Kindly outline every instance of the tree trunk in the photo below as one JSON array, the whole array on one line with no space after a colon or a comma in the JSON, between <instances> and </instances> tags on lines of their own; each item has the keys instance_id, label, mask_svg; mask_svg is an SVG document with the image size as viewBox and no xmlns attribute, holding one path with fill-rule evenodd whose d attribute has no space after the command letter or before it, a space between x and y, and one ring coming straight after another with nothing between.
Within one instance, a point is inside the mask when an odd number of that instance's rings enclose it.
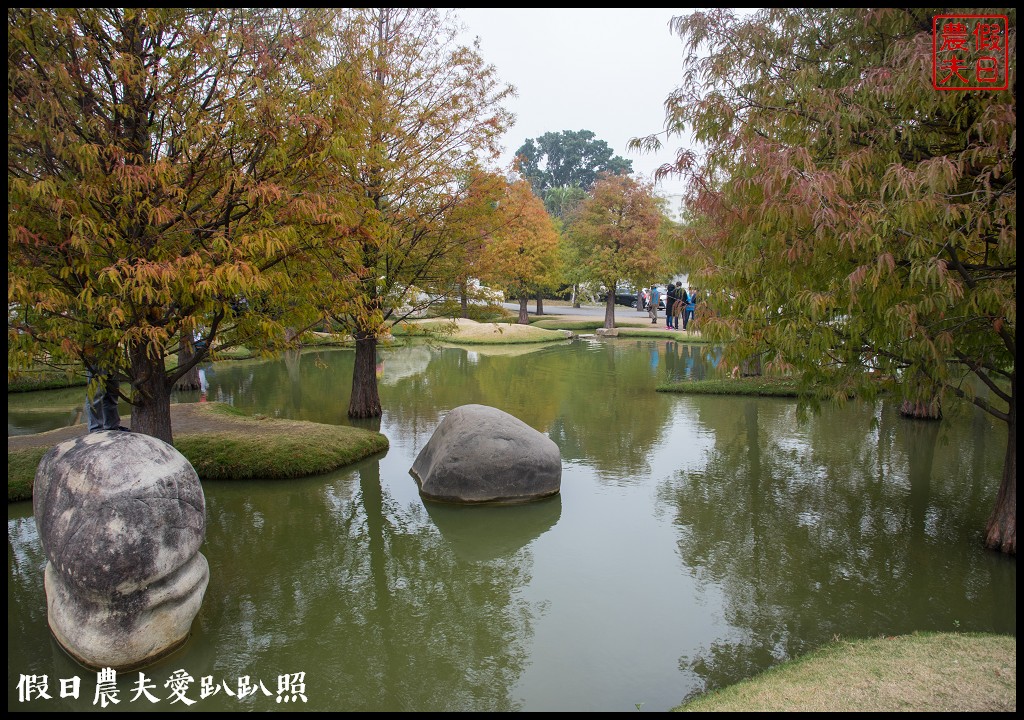
<instances>
[{"instance_id":1,"label":"tree trunk","mask_svg":"<svg viewBox=\"0 0 1024 720\"><path fill-rule=\"evenodd\" d=\"M464 320L469 318L467 290L467 283L464 281L459 283L459 291L461 310L461 316Z\"/></svg>"},{"instance_id":2,"label":"tree trunk","mask_svg":"<svg viewBox=\"0 0 1024 720\"><path fill-rule=\"evenodd\" d=\"M984 545L987 549L997 550L1012 556L1016 556L1016 449L1015 445L1016 431L1015 392L1012 392L1009 410L1007 448L1004 460L1002 479L995 506L989 518L985 532Z\"/></svg>"},{"instance_id":3,"label":"tree trunk","mask_svg":"<svg viewBox=\"0 0 1024 720\"><path fill-rule=\"evenodd\" d=\"M615 326L615 289L613 286L606 295L606 309L604 323L604 329L613 329Z\"/></svg>"},{"instance_id":4,"label":"tree trunk","mask_svg":"<svg viewBox=\"0 0 1024 720\"><path fill-rule=\"evenodd\" d=\"M572 308L580 308L581 304L579 298L579 283L573 285L572 292Z\"/></svg>"},{"instance_id":5,"label":"tree trunk","mask_svg":"<svg viewBox=\"0 0 1024 720\"><path fill-rule=\"evenodd\" d=\"M528 308L528 297L524 295L519 300L519 314L517 324L529 325Z\"/></svg>"},{"instance_id":6,"label":"tree trunk","mask_svg":"<svg viewBox=\"0 0 1024 720\"><path fill-rule=\"evenodd\" d=\"M137 344L129 348L129 358L131 365L132 387L131 431L153 436L169 444L173 444L170 410L170 385L166 378L164 358L150 358L145 344Z\"/></svg>"},{"instance_id":7,"label":"tree trunk","mask_svg":"<svg viewBox=\"0 0 1024 720\"><path fill-rule=\"evenodd\" d=\"M929 402L908 400L902 400L899 410L901 416L913 419L928 420L942 420L942 415L941 408L936 400L930 403Z\"/></svg>"},{"instance_id":8,"label":"tree trunk","mask_svg":"<svg viewBox=\"0 0 1024 720\"><path fill-rule=\"evenodd\" d=\"M542 292L538 290L536 298L536 315L541 317L544 313L543 306L543 299Z\"/></svg>"},{"instance_id":9,"label":"tree trunk","mask_svg":"<svg viewBox=\"0 0 1024 720\"><path fill-rule=\"evenodd\" d=\"M762 374L761 354L759 353L751 357L742 361L740 365L740 374L744 377L760 377Z\"/></svg>"},{"instance_id":10,"label":"tree trunk","mask_svg":"<svg viewBox=\"0 0 1024 720\"><path fill-rule=\"evenodd\" d=\"M351 395L348 416L352 418L372 418L381 417L382 411L378 390L376 371L376 359L377 339L375 335L364 331L356 331L353 335L356 342L356 346Z\"/></svg>"},{"instance_id":11,"label":"tree trunk","mask_svg":"<svg viewBox=\"0 0 1024 720\"><path fill-rule=\"evenodd\" d=\"M195 355L195 349L193 341L191 337L191 331L184 326L181 331L181 336L178 355L178 366L182 367L191 362ZM200 389L200 382L197 364L176 381L174 386L176 390L189 391Z\"/></svg>"}]
</instances>

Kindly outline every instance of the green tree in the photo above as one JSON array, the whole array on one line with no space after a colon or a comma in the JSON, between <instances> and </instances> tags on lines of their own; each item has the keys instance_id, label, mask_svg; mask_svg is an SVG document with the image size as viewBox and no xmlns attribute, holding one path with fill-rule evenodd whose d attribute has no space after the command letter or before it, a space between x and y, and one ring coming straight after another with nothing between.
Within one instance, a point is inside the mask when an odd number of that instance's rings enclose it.
<instances>
[{"instance_id":1,"label":"green tree","mask_svg":"<svg viewBox=\"0 0 1024 720\"><path fill-rule=\"evenodd\" d=\"M568 229L576 215L578 208L589 195L578 185L571 185L552 188L545 193L544 204L549 213L556 221L560 238L561 272L561 281L571 286L571 300L573 307L580 308L580 284L584 279L574 245L569 240Z\"/></svg>"},{"instance_id":2,"label":"green tree","mask_svg":"<svg viewBox=\"0 0 1024 720\"><path fill-rule=\"evenodd\" d=\"M90 369L116 373L128 380L133 429L171 442L170 391L175 381L208 355L205 348L172 370L164 362L194 327L200 329L207 348L243 343L260 349L284 343L285 327L304 321L282 299L297 291L282 268L301 248L294 226L318 204L315 195L291 193L288 188L321 172L314 159L326 139L316 123L316 99L308 91L308 59L318 52L323 12L275 9L60 9L14 8L8 10L9 373L41 360L76 359Z\"/></svg>"},{"instance_id":3,"label":"green tree","mask_svg":"<svg viewBox=\"0 0 1024 720\"><path fill-rule=\"evenodd\" d=\"M650 183L623 175L607 175L598 180L593 189L592 196L582 203L569 232L570 237L577 250L575 254L585 279L605 285L607 298L604 328L614 328L615 294L618 283L623 280L635 281L652 276L660 269L660 231L662 227L662 200L656 196Z\"/></svg>"},{"instance_id":4,"label":"green tree","mask_svg":"<svg viewBox=\"0 0 1024 720\"><path fill-rule=\"evenodd\" d=\"M349 330L356 342L356 359L348 416L362 419L382 415L375 372L377 339L406 312L412 288L438 284L450 277L476 238L453 219L467 203L476 203L476 180L487 176L475 170L498 156L497 142L511 119L502 104L512 90L496 81L494 67L485 64L476 49L457 44L454 21L429 8L366 8L345 11L338 32L337 64L324 82L337 89L349 127L325 162L336 179L338 195L359 197L359 216L354 224L326 224L320 271L325 279L321 300L332 321Z\"/></svg>"},{"instance_id":5,"label":"green tree","mask_svg":"<svg viewBox=\"0 0 1024 720\"><path fill-rule=\"evenodd\" d=\"M550 188L544 195L544 205L550 215L565 224L569 224L575 212L579 206L588 196L586 191L577 184L573 185L566 185Z\"/></svg>"},{"instance_id":6,"label":"green tree","mask_svg":"<svg viewBox=\"0 0 1024 720\"><path fill-rule=\"evenodd\" d=\"M577 186L588 192L601 173L628 174L632 172L632 161L614 155L606 141L596 139L596 134L588 130L575 131L548 132L535 139L529 138L516 152L519 172L531 185L535 193L547 200L547 192L554 188Z\"/></svg>"},{"instance_id":7,"label":"green tree","mask_svg":"<svg viewBox=\"0 0 1024 720\"><path fill-rule=\"evenodd\" d=\"M724 10L673 18L672 27L688 48L683 85L667 99L666 137L682 137L692 131L703 152L681 151L674 171L690 180L687 252L701 285L712 292L703 330L730 343L734 362L760 355L773 366L798 372L810 397L838 401L890 392L937 417L949 398L962 398L1007 423L1009 432L1000 490L984 535L984 546L1016 555L1016 458L1015 307L1016 257L1015 11L1009 9L1007 90L943 92L932 87L933 17L944 11L923 9L771 9L741 19ZM663 141L659 136L633 140L631 147L652 149Z\"/></svg>"}]
</instances>

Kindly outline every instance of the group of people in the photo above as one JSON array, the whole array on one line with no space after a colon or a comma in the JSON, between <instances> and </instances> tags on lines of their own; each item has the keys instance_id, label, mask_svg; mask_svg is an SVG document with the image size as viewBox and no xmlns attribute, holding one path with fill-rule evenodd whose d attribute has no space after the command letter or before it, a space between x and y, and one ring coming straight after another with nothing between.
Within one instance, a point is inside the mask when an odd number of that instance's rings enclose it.
<instances>
[{"instance_id":1,"label":"group of people","mask_svg":"<svg viewBox=\"0 0 1024 720\"><path fill-rule=\"evenodd\" d=\"M696 302L696 296L693 288L686 289L682 287L681 281L677 281L673 284L670 280L666 288L665 299L666 328L679 330L681 318L683 330L687 330L694 317ZM641 308L647 310L653 324L657 323L657 315L661 299L661 292L658 286L652 285L650 289L644 288L641 292L640 298Z\"/></svg>"}]
</instances>

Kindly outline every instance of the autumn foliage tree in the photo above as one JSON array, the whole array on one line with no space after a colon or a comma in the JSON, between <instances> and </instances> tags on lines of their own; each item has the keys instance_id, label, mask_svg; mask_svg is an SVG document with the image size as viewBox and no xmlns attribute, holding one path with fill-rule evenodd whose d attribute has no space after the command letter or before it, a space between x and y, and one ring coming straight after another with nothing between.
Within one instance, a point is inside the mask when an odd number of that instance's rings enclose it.
<instances>
[{"instance_id":1,"label":"autumn foliage tree","mask_svg":"<svg viewBox=\"0 0 1024 720\"><path fill-rule=\"evenodd\" d=\"M571 300L573 307L580 308L580 284L584 278L577 254L578 249L570 240L568 231L577 213L579 206L589 195L578 185L572 185L552 188L544 193L544 204L549 213L556 221L560 239L560 252L561 280L571 287Z\"/></svg>"},{"instance_id":2,"label":"autumn foliage tree","mask_svg":"<svg viewBox=\"0 0 1024 720\"><path fill-rule=\"evenodd\" d=\"M357 342L349 417L377 418L382 414L375 370L378 338L408 312L410 294L418 287L439 283L476 237L459 226L467 204L479 205L480 182L490 182L478 169L498 155L497 143L511 119L502 104L512 90L496 80L494 67L485 64L476 49L458 44L455 22L431 8L366 8L346 10L337 26L333 66L323 72L324 91L345 114L346 129L323 160L339 198L356 197L356 214L321 224L317 275L323 309L337 329L346 329Z\"/></svg>"},{"instance_id":3,"label":"autumn foliage tree","mask_svg":"<svg viewBox=\"0 0 1024 720\"><path fill-rule=\"evenodd\" d=\"M602 174L628 174L632 172L632 162L615 154L606 141L598 139L594 132L588 130L547 132L535 138L529 138L516 150L516 168L521 177L529 181L535 193L544 200L549 213L559 221L564 235L580 202L587 197L594 184ZM569 242L563 242L563 266L566 274L563 279L571 284L573 306L579 307L579 265L573 258L575 247ZM537 303L540 315L542 299L538 294Z\"/></svg>"},{"instance_id":4,"label":"autumn foliage tree","mask_svg":"<svg viewBox=\"0 0 1024 720\"><path fill-rule=\"evenodd\" d=\"M432 279L427 289L435 307L457 300L459 315L464 318L470 318L470 304L492 304L495 299L489 294L494 288L485 288L480 282L491 283L496 262L500 264L500 258L486 251L495 233L507 223L504 204L507 194L508 180L501 173L475 168L466 177L459 201L446 216L444 228L448 249L431 270Z\"/></svg>"},{"instance_id":5,"label":"autumn foliage tree","mask_svg":"<svg viewBox=\"0 0 1024 720\"><path fill-rule=\"evenodd\" d=\"M242 343L261 349L283 342L285 327L303 322L300 305L290 300L302 291L283 270L302 246L295 227L316 210L316 195L290 191L323 170L315 161L327 138L317 120L316 97L310 93L310 59L319 51L324 12L292 9L184 9L13 8L8 10L9 373L46 359L77 359L87 368L115 373L128 381L121 389L132 404L132 429L171 442L170 389L214 347ZM200 331L206 347L184 364L170 369L165 360L194 329Z\"/></svg>"},{"instance_id":6,"label":"autumn foliage tree","mask_svg":"<svg viewBox=\"0 0 1024 720\"><path fill-rule=\"evenodd\" d=\"M607 294L604 327L610 329L615 327L615 291L620 281L633 281L654 276L660 268L660 250L663 213L662 202L654 193L651 183L624 175L604 175L594 184L591 195L580 204L569 230L569 237L576 250L574 254L579 263L577 269L586 280L604 285Z\"/></svg>"},{"instance_id":7,"label":"autumn foliage tree","mask_svg":"<svg viewBox=\"0 0 1024 720\"><path fill-rule=\"evenodd\" d=\"M516 298L520 304L518 323L528 324L527 301L539 288L550 287L557 277L559 262L559 238L554 221L545 208L543 201L534 194L528 182L521 180L507 185L506 194L497 204L495 215L497 222L489 236L484 253L484 265L488 268L486 277L494 284L504 290L506 297Z\"/></svg>"},{"instance_id":8,"label":"autumn foliage tree","mask_svg":"<svg viewBox=\"0 0 1024 720\"><path fill-rule=\"evenodd\" d=\"M933 86L933 17L942 11L921 9L773 9L742 17L717 10L673 18L672 27L688 48L682 84L666 101L666 137L695 137L702 150L680 150L678 163L662 169L689 179L689 233L685 250L699 284L711 291L714 313L704 319L704 332L730 343L728 354L737 362L756 356L799 375L809 396L837 401L887 392L934 417L956 397L1007 423L1008 439L1000 488L984 536L984 546L1016 555L1016 382L1015 378L1016 202L1015 11L1010 9L1007 33L998 36L1008 49L1008 90L940 91ZM634 140L634 148L659 147L662 135Z\"/></svg>"}]
</instances>

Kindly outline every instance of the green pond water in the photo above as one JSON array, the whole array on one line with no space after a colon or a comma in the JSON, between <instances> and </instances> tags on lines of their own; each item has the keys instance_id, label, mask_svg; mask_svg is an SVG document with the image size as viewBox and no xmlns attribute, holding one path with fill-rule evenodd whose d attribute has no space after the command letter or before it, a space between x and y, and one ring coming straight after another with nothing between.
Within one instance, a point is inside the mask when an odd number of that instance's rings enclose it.
<instances>
[{"instance_id":1,"label":"green pond water","mask_svg":"<svg viewBox=\"0 0 1024 720\"><path fill-rule=\"evenodd\" d=\"M996 495L1006 440L1006 427L971 409L932 424L901 419L889 403L854 404L801 421L795 400L658 393L653 388L668 378L703 378L717 358L709 347L659 339L578 339L554 345L463 348L425 345L382 350L379 368L383 418L360 426L381 430L391 442L388 452L326 475L294 481L205 482L210 582L190 639L178 653L142 671L118 674L115 694L97 697L97 675L70 661L48 633L42 577L44 562L29 502L8 505L8 710L203 711L343 710L351 711L665 711L695 693L731 684L838 638L856 638L924 631L1016 633L1016 561L981 549L980 535ZM562 451L562 493L552 499L514 507L464 507L423 502L409 468L445 413L469 402L499 407L551 437ZM353 353L345 349L291 354L276 360L221 363L206 368L207 399L272 416L346 425ZM36 432L76 422L84 390L9 395L9 434ZM177 402L198 402L200 393L182 393ZM44 677L49 699L37 695Z\"/></svg>"}]
</instances>

